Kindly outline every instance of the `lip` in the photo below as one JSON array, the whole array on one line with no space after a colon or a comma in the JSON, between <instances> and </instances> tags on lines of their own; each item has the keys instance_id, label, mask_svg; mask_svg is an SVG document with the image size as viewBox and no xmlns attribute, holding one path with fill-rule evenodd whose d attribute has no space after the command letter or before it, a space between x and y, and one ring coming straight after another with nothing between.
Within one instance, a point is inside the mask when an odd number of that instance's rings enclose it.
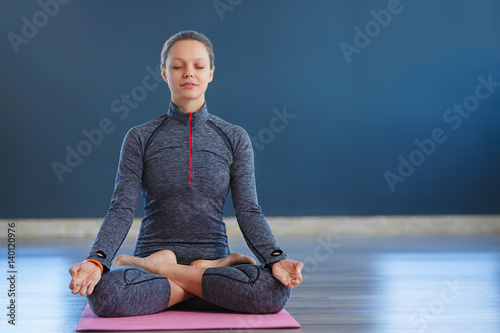
<instances>
[{"instance_id":1,"label":"lip","mask_svg":"<svg viewBox=\"0 0 500 333\"><path fill-rule=\"evenodd\" d=\"M197 86L197 85L191 82L187 82L183 84L180 85L183 87L189 88Z\"/></svg>"}]
</instances>

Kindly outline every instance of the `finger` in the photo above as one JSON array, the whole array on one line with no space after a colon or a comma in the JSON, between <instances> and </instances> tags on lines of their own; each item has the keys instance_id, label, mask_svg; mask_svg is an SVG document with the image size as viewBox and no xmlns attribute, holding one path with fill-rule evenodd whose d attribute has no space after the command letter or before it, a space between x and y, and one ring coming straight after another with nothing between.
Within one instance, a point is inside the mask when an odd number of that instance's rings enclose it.
<instances>
[{"instance_id":1,"label":"finger","mask_svg":"<svg viewBox=\"0 0 500 333\"><path fill-rule=\"evenodd\" d=\"M83 296L84 296L87 291L87 286L83 286L80 292L80 295Z\"/></svg>"},{"instance_id":2,"label":"finger","mask_svg":"<svg viewBox=\"0 0 500 333\"><path fill-rule=\"evenodd\" d=\"M87 295L89 295L93 292L95 285L96 284L91 284L88 289L87 291Z\"/></svg>"},{"instance_id":3,"label":"finger","mask_svg":"<svg viewBox=\"0 0 500 333\"><path fill-rule=\"evenodd\" d=\"M69 270L70 275L73 276L77 274L78 270L79 269L75 266L72 266Z\"/></svg>"},{"instance_id":4,"label":"finger","mask_svg":"<svg viewBox=\"0 0 500 333\"><path fill-rule=\"evenodd\" d=\"M69 287L69 289L73 291L74 290L80 287L78 284L70 284Z\"/></svg>"},{"instance_id":5,"label":"finger","mask_svg":"<svg viewBox=\"0 0 500 333\"><path fill-rule=\"evenodd\" d=\"M284 285L288 287L289 285L289 281L288 283L287 279L283 278L279 278L279 281Z\"/></svg>"},{"instance_id":6,"label":"finger","mask_svg":"<svg viewBox=\"0 0 500 333\"><path fill-rule=\"evenodd\" d=\"M71 285L73 285L73 287L77 285L82 285L82 277L80 276L78 276L78 272L73 276L72 277L70 284Z\"/></svg>"},{"instance_id":7,"label":"finger","mask_svg":"<svg viewBox=\"0 0 500 333\"><path fill-rule=\"evenodd\" d=\"M80 286L80 284L76 278L72 278L71 282L70 280L69 288L72 290Z\"/></svg>"},{"instance_id":8,"label":"finger","mask_svg":"<svg viewBox=\"0 0 500 333\"><path fill-rule=\"evenodd\" d=\"M305 265L301 262L296 262L294 266L296 272L301 272L304 266Z\"/></svg>"},{"instance_id":9,"label":"finger","mask_svg":"<svg viewBox=\"0 0 500 333\"><path fill-rule=\"evenodd\" d=\"M76 295L77 294L78 294L81 289L81 286L77 284L75 287L75 288L72 289L71 293Z\"/></svg>"},{"instance_id":10,"label":"finger","mask_svg":"<svg viewBox=\"0 0 500 333\"><path fill-rule=\"evenodd\" d=\"M298 285L298 281L296 280L292 280L290 284L291 289L292 288Z\"/></svg>"}]
</instances>

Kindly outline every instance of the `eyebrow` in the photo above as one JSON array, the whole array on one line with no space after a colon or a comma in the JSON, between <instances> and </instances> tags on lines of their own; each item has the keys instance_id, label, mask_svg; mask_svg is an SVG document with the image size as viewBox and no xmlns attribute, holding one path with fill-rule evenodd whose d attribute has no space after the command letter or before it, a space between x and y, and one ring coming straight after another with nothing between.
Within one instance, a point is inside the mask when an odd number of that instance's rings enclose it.
<instances>
[{"instance_id":1,"label":"eyebrow","mask_svg":"<svg viewBox=\"0 0 500 333\"><path fill-rule=\"evenodd\" d=\"M176 58L172 58L172 60L176 59L181 60L185 60L182 58L174 57ZM206 60L203 58L196 58L193 60Z\"/></svg>"}]
</instances>

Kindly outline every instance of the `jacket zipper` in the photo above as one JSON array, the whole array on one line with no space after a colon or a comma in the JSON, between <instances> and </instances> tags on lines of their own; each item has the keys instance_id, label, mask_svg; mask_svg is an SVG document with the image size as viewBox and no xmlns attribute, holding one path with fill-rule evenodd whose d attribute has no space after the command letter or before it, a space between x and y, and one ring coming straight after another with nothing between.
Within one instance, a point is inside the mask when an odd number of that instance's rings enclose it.
<instances>
[{"instance_id":1,"label":"jacket zipper","mask_svg":"<svg viewBox=\"0 0 500 333\"><path fill-rule=\"evenodd\" d=\"M193 172L192 161L192 113L189 113L189 126L190 124L189 131L190 135L189 140L189 149L190 167L190 185L192 182L192 176Z\"/></svg>"}]
</instances>

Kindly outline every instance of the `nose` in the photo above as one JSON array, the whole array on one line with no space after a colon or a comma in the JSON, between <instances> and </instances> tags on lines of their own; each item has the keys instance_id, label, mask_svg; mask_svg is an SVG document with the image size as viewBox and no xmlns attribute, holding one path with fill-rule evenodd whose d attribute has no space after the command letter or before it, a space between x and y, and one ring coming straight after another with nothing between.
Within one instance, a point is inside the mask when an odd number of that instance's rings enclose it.
<instances>
[{"instance_id":1,"label":"nose","mask_svg":"<svg viewBox=\"0 0 500 333\"><path fill-rule=\"evenodd\" d=\"M192 74L192 70L189 68L187 68L185 73L184 76L186 77L190 77L194 76Z\"/></svg>"}]
</instances>

